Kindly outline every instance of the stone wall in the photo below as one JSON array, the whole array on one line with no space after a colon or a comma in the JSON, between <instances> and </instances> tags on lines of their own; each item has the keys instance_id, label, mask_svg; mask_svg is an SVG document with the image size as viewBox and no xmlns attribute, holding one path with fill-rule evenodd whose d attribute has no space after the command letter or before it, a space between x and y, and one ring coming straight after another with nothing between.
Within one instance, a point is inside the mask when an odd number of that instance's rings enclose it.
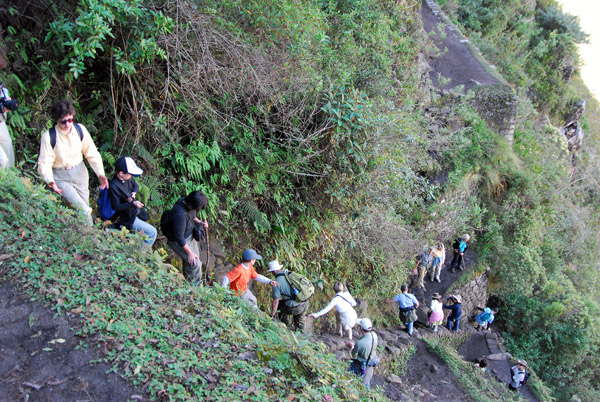
<instances>
[{"instance_id":1,"label":"stone wall","mask_svg":"<svg viewBox=\"0 0 600 402\"><path fill-rule=\"evenodd\" d=\"M496 85L492 86L482 86L473 88L475 95L470 103L478 112L483 119L511 144L513 143L514 136L518 98L516 94L510 88L503 85Z\"/></svg>"},{"instance_id":2,"label":"stone wall","mask_svg":"<svg viewBox=\"0 0 600 402\"><path fill-rule=\"evenodd\" d=\"M484 307L487 305L488 299L487 289L488 283L488 270L458 289L452 291L453 294L459 294L462 298L462 310L461 327L468 322L475 319L473 318L480 312L476 309L477 305Z\"/></svg>"}]
</instances>

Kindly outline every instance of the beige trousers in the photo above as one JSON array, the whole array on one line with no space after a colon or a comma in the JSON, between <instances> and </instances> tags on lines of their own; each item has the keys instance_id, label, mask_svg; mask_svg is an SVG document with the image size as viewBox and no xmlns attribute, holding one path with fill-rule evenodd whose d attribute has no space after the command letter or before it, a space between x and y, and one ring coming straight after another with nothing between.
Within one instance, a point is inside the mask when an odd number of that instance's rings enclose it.
<instances>
[{"instance_id":1,"label":"beige trousers","mask_svg":"<svg viewBox=\"0 0 600 402\"><path fill-rule=\"evenodd\" d=\"M64 191L62 196L77 210L82 211L86 216L88 223L92 226L93 220L91 215L92 209L89 205L89 176L87 168L82 161L80 164L71 169L53 169L53 176L58 187Z\"/></svg>"}]
</instances>

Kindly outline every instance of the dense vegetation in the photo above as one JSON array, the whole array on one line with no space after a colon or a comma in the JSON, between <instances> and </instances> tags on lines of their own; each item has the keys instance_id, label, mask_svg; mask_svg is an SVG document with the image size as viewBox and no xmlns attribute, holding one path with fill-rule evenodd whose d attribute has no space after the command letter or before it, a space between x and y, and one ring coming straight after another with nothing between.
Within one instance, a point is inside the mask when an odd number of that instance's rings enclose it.
<instances>
[{"instance_id":1,"label":"dense vegetation","mask_svg":"<svg viewBox=\"0 0 600 402\"><path fill-rule=\"evenodd\" d=\"M584 38L575 20L563 14L553 1L514 0L508 1L459 0L440 2L514 86L521 98L513 147L497 135L463 100L438 95L426 88L423 60L435 53L421 29L417 5L385 0L177 1L35 0L0 9L0 16L11 63L2 80L22 106L9 120L23 174L32 176L41 131L50 125L46 109L57 98L71 97L79 107L77 119L89 128L109 167L121 155L132 154L145 169L141 193L157 221L161 210L187 191L198 189L209 195L208 217L232 256L249 245L304 272L318 284L347 279L356 295L375 298L389 297L408 274L414 253L427 243L446 241L468 229L480 256L477 269L492 268L491 289L504 314L499 315L511 352L530 360L542 379L553 385L559 399L574 394L585 400L599 399L594 378L598 377L598 275L594 256L598 246L598 140L596 115L587 116L588 139L573 171L563 135L544 123L539 113L548 113L557 124L572 101L582 96L568 79L577 65L576 43ZM447 117L435 112L446 105L452 108ZM449 178L442 184L433 184L440 172ZM589 98L588 111L598 106Z\"/></svg>"}]
</instances>

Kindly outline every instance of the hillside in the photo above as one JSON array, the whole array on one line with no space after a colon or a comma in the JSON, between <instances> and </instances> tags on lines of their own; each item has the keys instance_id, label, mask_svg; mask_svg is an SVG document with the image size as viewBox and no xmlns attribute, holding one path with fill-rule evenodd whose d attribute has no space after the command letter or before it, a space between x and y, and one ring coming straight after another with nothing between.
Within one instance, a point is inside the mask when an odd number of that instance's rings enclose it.
<instances>
[{"instance_id":1,"label":"hillside","mask_svg":"<svg viewBox=\"0 0 600 402\"><path fill-rule=\"evenodd\" d=\"M416 2L378 0L310 1L181 1L176 4L141 0L130 4L105 0L36 0L0 7L2 45L7 49L9 65L0 76L20 105L7 119L15 147L17 170L1 174L0 268L11 275L9 295L26 291L38 296L77 326L82 345L95 346L114 372L131 380L135 388L124 393L152 399L275 400L378 400L416 397L410 383L423 381L419 389L433 388L433 378L405 370L434 370L415 361L443 359L436 368L454 376L453 391L460 400L485 400L473 389L489 389L493 399L507 400L492 379L457 375L468 368L456 352L477 339L466 324L458 335L432 341L426 336L382 349L389 359L381 368L380 390L366 392L325 347L309 337L294 334L244 306L218 287L190 287L177 272L181 265L161 240L146 254L132 235L80 227L74 215L43 187L35 171L40 134L52 124L46 111L55 99L72 99L77 107L76 120L88 128L110 174L117 157L131 154L144 170L139 193L157 227L162 212L183 194L200 189L210 201L201 217L209 220L216 280L249 246L305 275L318 287L313 306L325 306L335 281L344 281L354 295L369 302L366 314L397 343L403 338L396 311L380 303L398 293L401 282L413 283L414 256L429 245L444 243L447 249L462 232L472 236L468 273L449 277L438 289L448 294L485 275L485 294L479 302L501 309L493 328L510 354L529 360L538 400L598 400L598 267L593 256L600 243L599 218L598 105L577 76L578 62L575 44L586 39L576 19L564 14L553 0L444 0ZM260 308L268 311L270 292L260 285L256 290ZM314 322L315 335L327 334L333 325L330 318ZM412 288L425 306L435 286L422 293ZM95 199L96 177L89 184Z\"/></svg>"}]
</instances>

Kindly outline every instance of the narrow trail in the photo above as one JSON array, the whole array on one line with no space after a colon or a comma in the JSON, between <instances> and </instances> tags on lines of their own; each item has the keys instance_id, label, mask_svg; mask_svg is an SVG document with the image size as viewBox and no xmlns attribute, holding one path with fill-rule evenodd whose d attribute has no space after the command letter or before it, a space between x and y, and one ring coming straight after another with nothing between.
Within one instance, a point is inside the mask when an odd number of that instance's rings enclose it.
<instances>
[{"instance_id":1,"label":"narrow trail","mask_svg":"<svg viewBox=\"0 0 600 402\"><path fill-rule=\"evenodd\" d=\"M443 90L449 90L463 84L465 91L477 85L495 85L499 81L483 67L482 62L475 57L468 41L453 24L442 18L437 4L432 0L422 0L421 15L426 33L428 33L441 54L431 64L433 69L430 73L430 78L434 85ZM438 31L438 26L443 28L443 32ZM440 81L438 75L444 78Z\"/></svg>"}]
</instances>

